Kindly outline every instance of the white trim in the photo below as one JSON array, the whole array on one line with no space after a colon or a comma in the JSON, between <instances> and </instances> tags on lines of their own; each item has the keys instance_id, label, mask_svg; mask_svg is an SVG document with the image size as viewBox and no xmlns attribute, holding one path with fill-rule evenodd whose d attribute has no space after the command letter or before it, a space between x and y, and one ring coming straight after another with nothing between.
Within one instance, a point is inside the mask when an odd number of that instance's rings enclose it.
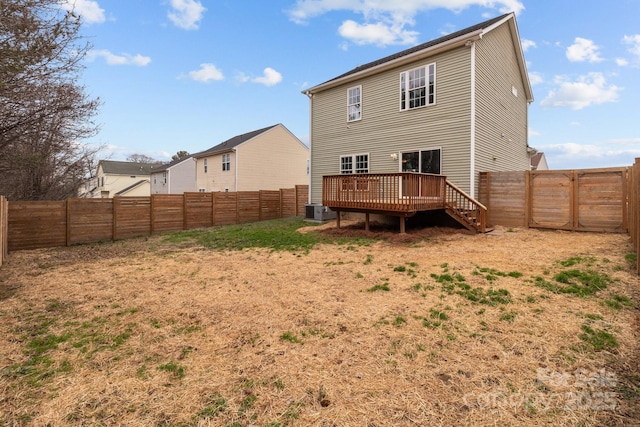
<instances>
[{"instance_id":1,"label":"white trim","mask_svg":"<svg viewBox=\"0 0 640 427\"><path fill-rule=\"evenodd\" d=\"M413 68L400 72L399 77L399 94L400 92L399 109L400 112L408 111L436 105L437 81L436 61L431 63ZM425 104L417 107L409 108L409 95L410 89L408 88L409 80L409 73L420 69L424 69L425 77ZM433 102L429 103L430 95L430 70L433 66ZM405 99L403 104L402 97L403 93L405 93ZM404 76L405 88L402 85L403 76Z\"/></svg>"},{"instance_id":2,"label":"white trim","mask_svg":"<svg viewBox=\"0 0 640 427\"><path fill-rule=\"evenodd\" d=\"M235 147L233 150L235 161L235 172L234 187L235 185L234 191L237 192L238 190L238 177L239 179L238 166L239 163L238 158L239 158L238 151ZM228 191L228 188L225 190Z\"/></svg>"},{"instance_id":3,"label":"white trim","mask_svg":"<svg viewBox=\"0 0 640 427\"><path fill-rule=\"evenodd\" d=\"M370 163L371 163L370 159L371 157L369 152L363 152L361 153L357 153L341 155L339 157L339 174L343 174L342 165L342 159L347 157L351 158L352 172L350 173L354 174L358 173L356 165L357 165L357 156L367 156L367 172L364 173L369 173L370 169Z\"/></svg>"},{"instance_id":4,"label":"white trim","mask_svg":"<svg viewBox=\"0 0 640 427\"><path fill-rule=\"evenodd\" d=\"M476 140L475 142L476 126L476 89L476 47L475 42L472 42L470 48L470 70L471 74L470 83L470 100L471 104L470 113L471 114L470 121L470 129L471 133L470 138L470 175L469 192L471 196L475 198L475 148Z\"/></svg>"},{"instance_id":5,"label":"white trim","mask_svg":"<svg viewBox=\"0 0 640 427\"><path fill-rule=\"evenodd\" d=\"M347 88L347 123L355 122L358 121L362 120L362 85L358 85ZM351 107L349 94L351 90L355 90L353 89L358 89L359 93L358 92L359 104L359 114L358 118L352 119L350 119L350 113L349 108Z\"/></svg>"}]
</instances>

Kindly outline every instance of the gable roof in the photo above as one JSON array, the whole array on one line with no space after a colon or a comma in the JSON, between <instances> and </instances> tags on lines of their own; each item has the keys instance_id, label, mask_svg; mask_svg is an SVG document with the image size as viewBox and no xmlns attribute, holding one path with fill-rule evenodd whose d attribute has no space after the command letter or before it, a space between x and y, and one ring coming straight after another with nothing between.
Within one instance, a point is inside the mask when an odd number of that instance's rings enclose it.
<instances>
[{"instance_id":1,"label":"gable roof","mask_svg":"<svg viewBox=\"0 0 640 427\"><path fill-rule=\"evenodd\" d=\"M377 73L383 70L404 64L448 50L465 45L469 41L481 40L482 35L508 21L511 30L517 57L528 100L532 101L533 97L517 27L514 13L507 13L447 35L415 46L399 52L357 67L332 79L303 91L307 95L319 92L353 80Z\"/></svg>"},{"instance_id":2,"label":"gable roof","mask_svg":"<svg viewBox=\"0 0 640 427\"><path fill-rule=\"evenodd\" d=\"M159 165L156 165L152 167L150 172L153 173L163 172L176 165L194 157L194 155L189 155L172 161L171 162Z\"/></svg>"},{"instance_id":3,"label":"gable roof","mask_svg":"<svg viewBox=\"0 0 640 427\"><path fill-rule=\"evenodd\" d=\"M275 127L281 125L279 124L274 125L235 136L207 150L195 154L192 156L198 158L216 154L223 153L231 150L237 146Z\"/></svg>"},{"instance_id":4,"label":"gable roof","mask_svg":"<svg viewBox=\"0 0 640 427\"><path fill-rule=\"evenodd\" d=\"M98 166L102 166L102 170L105 174L128 175L149 175L154 165L153 164L139 163L119 161L101 160Z\"/></svg>"},{"instance_id":5,"label":"gable roof","mask_svg":"<svg viewBox=\"0 0 640 427\"><path fill-rule=\"evenodd\" d=\"M145 179L142 180L138 181L135 183L119 191L116 194L114 194L119 196L125 194L130 191L141 185L145 183L149 183L149 180Z\"/></svg>"}]
</instances>

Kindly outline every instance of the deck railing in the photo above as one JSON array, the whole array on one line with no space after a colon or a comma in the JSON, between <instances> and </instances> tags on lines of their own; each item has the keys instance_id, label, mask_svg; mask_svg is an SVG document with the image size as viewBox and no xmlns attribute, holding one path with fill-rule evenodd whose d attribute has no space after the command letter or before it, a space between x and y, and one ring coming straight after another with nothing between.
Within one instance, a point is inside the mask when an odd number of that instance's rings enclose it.
<instances>
[{"instance_id":1,"label":"deck railing","mask_svg":"<svg viewBox=\"0 0 640 427\"><path fill-rule=\"evenodd\" d=\"M483 233L487 230L487 208L483 205L475 200L450 182L446 182L446 208L454 217L463 222L465 226L470 226Z\"/></svg>"},{"instance_id":2,"label":"deck railing","mask_svg":"<svg viewBox=\"0 0 640 427\"><path fill-rule=\"evenodd\" d=\"M445 207L446 187L446 176L429 174L413 173L394 173L390 174L351 174L323 176L322 204L335 210L360 209L364 210L406 213L414 213L421 210L441 209Z\"/></svg>"}]
</instances>

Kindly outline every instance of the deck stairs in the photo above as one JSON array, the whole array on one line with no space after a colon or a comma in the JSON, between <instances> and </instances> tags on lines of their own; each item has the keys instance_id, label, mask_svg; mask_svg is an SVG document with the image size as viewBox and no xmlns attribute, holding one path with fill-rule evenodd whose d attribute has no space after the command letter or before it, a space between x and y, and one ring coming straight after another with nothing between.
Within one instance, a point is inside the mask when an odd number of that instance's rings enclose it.
<instances>
[{"instance_id":1,"label":"deck stairs","mask_svg":"<svg viewBox=\"0 0 640 427\"><path fill-rule=\"evenodd\" d=\"M493 230L493 228L487 226L487 208L482 204L464 192L447 179L446 184L445 212L454 219L469 230L478 233L485 233Z\"/></svg>"}]
</instances>

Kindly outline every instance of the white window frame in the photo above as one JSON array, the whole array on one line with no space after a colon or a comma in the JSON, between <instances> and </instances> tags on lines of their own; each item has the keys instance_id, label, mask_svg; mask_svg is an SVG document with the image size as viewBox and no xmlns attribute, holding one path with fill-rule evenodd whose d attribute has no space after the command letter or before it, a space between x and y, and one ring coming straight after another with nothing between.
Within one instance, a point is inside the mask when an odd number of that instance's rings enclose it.
<instances>
[{"instance_id":1,"label":"white window frame","mask_svg":"<svg viewBox=\"0 0 640 427\"><path fill-rule=\"evenodd\" d=\"M408 70L400 73L399 82L400 95L399 106L400 111L406 111L433 105L436 103L436 63L431 63L426 65ZM420 90L424 88L424 104L411 106L411 92ZM425 77L419 76L417 83L414 74L422 71Z\"/></svg>"},{"instance_id":2,"label":"white window frame","mask_svg":"<svg viewBox=\"0 0 640 427\"><path fill-rule=\"evenodd\" d=\"M206 157L203 162L204 164L204 173L207 173L208 172L208 168L207 159Z\"/></svg>"},{"instance_id":3,"label":"white window frame","mask_svg":"<svg viewBox=\"0 0 640 427\"><path fill-rule=\"evenodd\" d=\"M357 173L355 174L369 173L370 157L369 153L359 153L357 154L341 155L339 165L340 174L350 174ZM349 169L343 168L343 159L348 159L351 161L349 163L350 167ZM358 166L359 163L364 163L362 162L366 161L366 167Z\"/></svg>"},{"instance_id":4,"label":"white window frame","mask_svg":"<svg viewBox=\"0 0 640 427\"><path fill-rule=\"evenodd\" d=\"M222 154L222 171L230 171L230 153L225 153L227 154Z\"/></svg>"},{"instance_id":5,"label":"white window frame","mask_svg":"<svg viewBox=\"0 0 640 427\"><path fill-rule=\"evenodd\" d=\"M362 119L362 85L358 85L347 89L347 122L351 122L358 121Z\"/></svg>"}]
</instances>

